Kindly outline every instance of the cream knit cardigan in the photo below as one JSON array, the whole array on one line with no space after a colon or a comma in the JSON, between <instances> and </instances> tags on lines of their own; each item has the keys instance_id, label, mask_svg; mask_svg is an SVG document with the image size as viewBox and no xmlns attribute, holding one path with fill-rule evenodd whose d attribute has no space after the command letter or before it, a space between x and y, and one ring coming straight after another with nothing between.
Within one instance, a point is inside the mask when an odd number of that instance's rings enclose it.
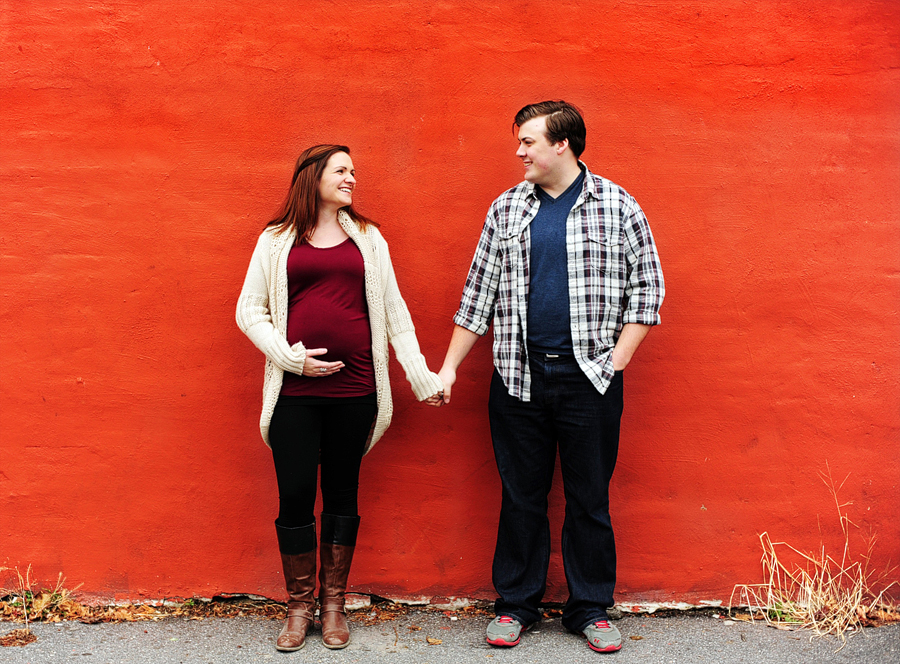
<instances>
[{"instance_id":1,"label":"cream knit cardigan","mask_svg":"<svg viewBox=\"0 0 900 664\"><path fill-rule=\"evenodd\" d=\"M339 223L359 249L364 261L365 288L372 339L372 349L378 409L376 419L366 447L366 454L381 437L391 423L392 405L388 374L389 340L417 399L421 401L444 389L440 378L429 370L419 348L411 317L398 288L386 241L374 225L362 230L343 209L338 212ZM281 390L284 371L301 374L306 358L306 349L300 341L291 347L286 340L288 300L287 260L296 236L292 233L276 233L269 227L261 235L255 248L236 309L236 320L239 327L266 356L260 429L264 442L270 446L268 434L274 408Z\"/></svg>"}]
</instances>

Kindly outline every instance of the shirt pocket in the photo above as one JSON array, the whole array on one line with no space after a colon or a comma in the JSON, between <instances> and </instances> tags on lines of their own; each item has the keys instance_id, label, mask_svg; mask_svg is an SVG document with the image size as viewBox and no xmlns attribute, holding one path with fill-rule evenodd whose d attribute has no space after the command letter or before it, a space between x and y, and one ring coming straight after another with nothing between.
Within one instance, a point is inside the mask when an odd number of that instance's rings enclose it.
<instances>
[{"instance_id":1,"label":"shirt pocket","mask_svg":"<svg viewBox=\"0 0 900 664\"><path fill-rule=\"evenodd\" d=\"M516 308L516 299L518 295L519 278L524 258L523 256L525 240L524 230L522 233L511 233L500 236L499 247L500 271L496 303L498 312L501 317L511 315Z\"/></svg>"},{"instance_id":2,"label":"shirt pocket","mask_svg":"<svg viewBox=\"0 0 900 664\"><path fill-rule=\"evenodd\" d=\"M587 234L587 261L590 276L606 280L624 280L624 238L622 234L616 233L603 233L591 230Z\"/></svg>"},{"instance_id":3,"label":"shirt pocket","mask_svg":"<svg viewBox=\"0 0 900 664\"><path fill-rule=\"evenodd\" d=\"M526 233L524 230L519 233L512 233L508 232L499 236L499 243L498 241L500 264L504 273L511 274L516 272L524 258L524 254L526 242Z\"/></svg>"}]
</instances>

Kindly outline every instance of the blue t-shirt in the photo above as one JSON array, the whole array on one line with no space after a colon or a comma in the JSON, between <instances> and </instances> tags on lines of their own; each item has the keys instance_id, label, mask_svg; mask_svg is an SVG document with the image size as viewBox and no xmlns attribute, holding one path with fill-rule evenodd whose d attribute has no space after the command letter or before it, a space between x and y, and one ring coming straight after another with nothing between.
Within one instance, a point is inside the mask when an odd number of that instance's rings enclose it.
<instances>
[{"instance_id":1,"label":"blue t-shirt","mask_svg":"<svg viewBox=\"0 0 900 664\"><path fill-rule=\"evenodd\" d=\"M529 295L527 311L527 342L529 349L538 352L571 354L573 350L570 327L566 239L566 224L569 213L581 193L585 176L584 170L560 197L554 199L536 185L535 192L540 202L540 207L530 226L530 266Z\"/></svg>"}]
</instances>

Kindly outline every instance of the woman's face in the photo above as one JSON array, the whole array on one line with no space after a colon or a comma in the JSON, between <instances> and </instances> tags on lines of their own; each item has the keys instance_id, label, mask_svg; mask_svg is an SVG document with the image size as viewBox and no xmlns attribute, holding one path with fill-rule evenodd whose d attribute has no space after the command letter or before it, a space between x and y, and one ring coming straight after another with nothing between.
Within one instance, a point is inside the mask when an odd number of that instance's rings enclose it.
<instances>
[{"instance_id":1,"label":"woman's face","mask_svg":"<svg viewBox=\"0 0 900 664\"><path fill-rule=\"evenodd\" d=\"M352 193L356 183L352 161L349 155L343 152L338 152L329 157L319 183L318 194L320 203L340 207L345 207L352 204Z\"/></svg>"}]
</instances>

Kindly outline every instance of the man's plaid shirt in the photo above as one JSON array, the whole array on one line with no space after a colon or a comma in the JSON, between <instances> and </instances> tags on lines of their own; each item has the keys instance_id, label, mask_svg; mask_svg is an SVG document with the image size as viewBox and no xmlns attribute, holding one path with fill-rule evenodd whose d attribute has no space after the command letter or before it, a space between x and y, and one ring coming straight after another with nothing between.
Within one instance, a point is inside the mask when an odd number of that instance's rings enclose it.
<instances>
[{"instance_id":1,"label":"man's plaid shirt","mask_svg":"<svg viewBox=\"0 0 900 664\"><path fill-rule=\"evenodd\" d=\"M586 171L583 189L567 218L566 237L570 323L574 354L578 364L600 393L605 393L613 376L612 351L624 323L660 324L659 310L664 297L664 280L655 244L647 220L637 203L622 187ZM489 209L464 288L459 309L454 318L456 324L480 335L485 334L493 318L494 330L493 355L495 365L510 394L523 401L530 401L531 376L527 356L527 307L529 292L530 223L538 212L539 202L532 183L524 182L498 196Z\"/></svg>"}]
</instances>

